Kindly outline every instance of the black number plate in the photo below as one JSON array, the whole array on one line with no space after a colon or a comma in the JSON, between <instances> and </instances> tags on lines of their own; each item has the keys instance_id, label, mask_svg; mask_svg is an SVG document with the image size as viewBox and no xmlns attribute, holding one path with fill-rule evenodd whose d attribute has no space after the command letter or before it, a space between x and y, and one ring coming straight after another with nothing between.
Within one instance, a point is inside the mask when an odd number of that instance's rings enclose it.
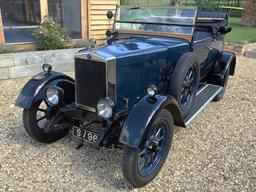
<instances>
[{"instance_id":1,"label":"black number plate","mask_svg":"<svg viewBox=\"0 0 256 192\"><path fill-rule=\"evenodd\" d=\"M98 139L98 135L90 131L81 129L82 128L74 127L73 128L73 133L74 137L78 138L85 141L92 143L96 143L97 139Z\"/></svg>"}]
</instances>

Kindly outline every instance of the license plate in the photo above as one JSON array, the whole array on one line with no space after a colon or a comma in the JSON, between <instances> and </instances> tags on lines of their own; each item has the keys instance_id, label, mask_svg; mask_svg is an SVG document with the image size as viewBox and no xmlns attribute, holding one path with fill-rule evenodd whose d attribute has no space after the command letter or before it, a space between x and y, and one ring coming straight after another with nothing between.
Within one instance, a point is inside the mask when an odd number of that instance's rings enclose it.
<instances>
[{"instance_id":1,"label":"license plate","mask_svg":"<svg viewBox=\"0 0 256 192\"><path fill-rule=\"evenodd\" d=\"M78 138L85 141L92 143L96 143L97 139L98 139L98 135L90 131L81 129L82 128L74 127L73 128L73 133L74 137Z\"/></svg>"}]
</instances>

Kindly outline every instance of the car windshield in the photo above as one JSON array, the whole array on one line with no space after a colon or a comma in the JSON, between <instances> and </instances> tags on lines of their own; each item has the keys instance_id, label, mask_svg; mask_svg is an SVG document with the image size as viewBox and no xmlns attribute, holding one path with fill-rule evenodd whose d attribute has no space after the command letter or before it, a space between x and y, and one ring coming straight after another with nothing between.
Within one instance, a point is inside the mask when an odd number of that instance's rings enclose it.
<instances>
[{"instance_id":1,"label":"car windshield","mask_svg":"<svg viewBox=\"0 0 256 192\"><path fill-rule=\"evenodd\" d=\"M159 34L171 36L175 34L188 39L192 38L197 13L197 9L195 8L157 7L151 8L131 7L122 6L117 9L116 16L114 24L114 28L121 32L127 32L139 34Z\"/></svg>"}]
</instances>

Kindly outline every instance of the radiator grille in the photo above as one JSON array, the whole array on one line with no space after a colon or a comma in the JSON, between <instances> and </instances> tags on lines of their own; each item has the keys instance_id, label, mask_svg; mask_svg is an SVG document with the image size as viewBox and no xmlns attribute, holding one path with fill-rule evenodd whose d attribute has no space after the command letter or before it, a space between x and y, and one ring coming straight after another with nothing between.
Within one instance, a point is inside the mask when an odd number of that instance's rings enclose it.
<instances>
[{"instance_id":1,"label":"radiator grille","mask_svg":"<svg viewBox=\"0 0 256 192\"><path fill-rule=\"evenodd\" d=\"M101 98L105 98L106 96L106 67L104 62L93 61L89 60L79 59L77 58L75 61L75 67L76 89L76 102L79 106L84 107L91 108L95 109L97 101Z\"/></svg>"}]
</instances>

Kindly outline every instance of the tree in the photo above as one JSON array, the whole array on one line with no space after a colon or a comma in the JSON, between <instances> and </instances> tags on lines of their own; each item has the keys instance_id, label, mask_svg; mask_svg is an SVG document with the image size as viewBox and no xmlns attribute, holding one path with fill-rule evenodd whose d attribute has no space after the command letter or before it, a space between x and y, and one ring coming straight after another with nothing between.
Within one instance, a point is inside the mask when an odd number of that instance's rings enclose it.
<instances>
[{"instance_id":1,"label":"tree","mask_svg":"<svg viewBox=\"0 0 256 192\"><path fill-rule=\"evenodd\" d=\"M246 0L244 5L244 9L242 13L241 25L246 26L247 26L251 27L256 26L256 0Z\"/></svg>"},{"instance_id":2,"label":"tree","mask_svg":"<svg viewBox=\"0 0 256 192\"><path fill-rule=\"evenodd\" d=\"M174 6L179 7L180 3L180 0L171 0L170 3L171 6Z\"/></svg>"}]
</instances>

